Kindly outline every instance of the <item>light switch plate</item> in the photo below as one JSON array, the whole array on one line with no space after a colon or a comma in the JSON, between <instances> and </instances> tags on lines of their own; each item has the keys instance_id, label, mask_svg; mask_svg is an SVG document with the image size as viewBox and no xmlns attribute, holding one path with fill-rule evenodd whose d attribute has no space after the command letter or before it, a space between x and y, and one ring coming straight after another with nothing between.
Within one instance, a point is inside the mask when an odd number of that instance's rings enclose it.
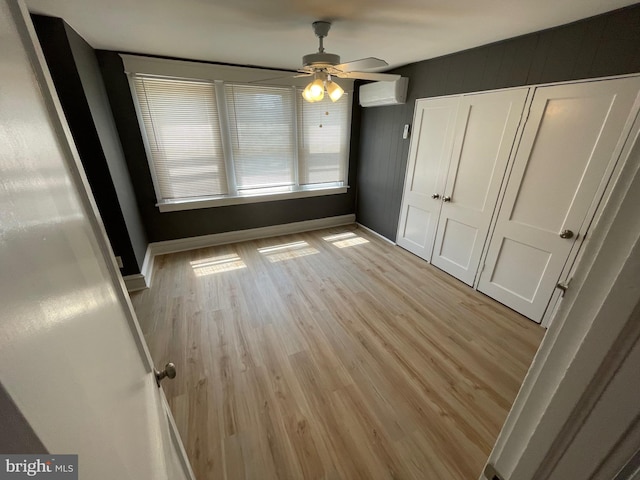
<instances>
[{"instance_id":1,"label":"light switch plate","mask_svg":"<svg viewBox=\"0 0 640 480\"><path fill-rule=\"evenodd\" d=\"M119 268L122 269L124 267L122 259L120 256L116 256L116 261Z\"/></svg>"}]
</instances>

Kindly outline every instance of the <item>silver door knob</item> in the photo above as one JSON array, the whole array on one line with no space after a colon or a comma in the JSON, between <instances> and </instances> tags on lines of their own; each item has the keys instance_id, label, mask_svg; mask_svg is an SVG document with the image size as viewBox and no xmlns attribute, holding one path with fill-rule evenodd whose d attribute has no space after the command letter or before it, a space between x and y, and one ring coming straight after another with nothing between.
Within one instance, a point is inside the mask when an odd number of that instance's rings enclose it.
<instances>
[{"instance_id":1,"label":"silver door knob","mask_svg":"<svg viewBox=\"0 0 640 480\"><path fill-rule=\"evenodd\" d=\"M171 379L175 378L177 373L175 365L172 363L167 363L163 371L155 370L155 375L158 386L159 386L161 381L165 378L169 378Z\"/></svg>"},{"instance_id":2,"label":"silver door knob","mask_svg":"<svg viewBox=\"0 0 640 480\"><path fill-rule=\"evenodd\" d=\"M566 229L568 230L562 230L564 231L560 232L559 236L564 239L570 239L574 237L574 233L570 230Z\"/></svg>"},{"instance_id":3,"label":"silver door knob","mask_svg":"<svg viewBox=\"0 0 640 480\"><path fill-rule=\"evenodd\" d=\"M451 197L447 196L443 196L442 199L443 202L449 202L451 201Z\"/></svg>"},{"instance_id":4,"label":"silver door knob","mask_svg":"<svg viewBox=\"0 0 640 480\"><path fill-rule=\"evenodd\" d=\"M440 195L436 193L435 193L431 195L431 198L434 199L439 199L440 197Z\"/></svg>"}]
</instances>

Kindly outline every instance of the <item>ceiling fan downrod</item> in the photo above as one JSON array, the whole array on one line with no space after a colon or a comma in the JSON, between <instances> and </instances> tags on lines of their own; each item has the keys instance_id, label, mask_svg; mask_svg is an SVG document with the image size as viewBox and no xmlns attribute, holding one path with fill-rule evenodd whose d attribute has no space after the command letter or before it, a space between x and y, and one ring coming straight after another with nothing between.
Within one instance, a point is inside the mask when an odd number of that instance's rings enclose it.
<instances>
[{"instance_id":1,"label":"ceiling fan downrod","mask_svg":"<svg viewBox=\"0 0 640 480\"><path fill-rule=\"evenodd\" d=\"M319 48L317 53L305 55L303 58L303 62L304 66L316 66L320 68L322 67L340 64L340 58L337 54L326 53L323 44L323 39L327 36L331 26L331 22L325 21L317 21L312 24L315 34L319 39Z\"/></svg>"}]
</instances>

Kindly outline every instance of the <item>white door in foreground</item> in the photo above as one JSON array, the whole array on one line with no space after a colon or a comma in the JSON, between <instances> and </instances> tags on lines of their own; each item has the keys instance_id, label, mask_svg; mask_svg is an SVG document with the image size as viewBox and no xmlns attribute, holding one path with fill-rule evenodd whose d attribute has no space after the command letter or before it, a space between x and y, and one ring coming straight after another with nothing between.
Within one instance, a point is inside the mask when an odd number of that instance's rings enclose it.
<instances>
[{"instance_id":1,"label":"white door in foreground","mask_svg":"<svg viewBox=\"0 0 640 480\"><path fill-rule=\"evenodd\" d=\"M435 99L421 99L416 101L412 136L397 236L397 244L424 259L430 261L441 205L441 199L443 192L452 148L455 119L459 101L459 97L446 97Z\"/></svg>"},{"instance_id":2,"label":"white door in foreground","mask_svg":"<svg viewBox=\"0 0 640 480\"><path fill-rule=\"evenodd\" d=\"M445 187L432 258L432 264L470 285L473 285L500 189L516 135L529 88L462 96L456 120L454 146Z\"/></svg>"},{"instance_id":3,"label":"white door in foreground","mask_svg":"<svg viewBox=\"0 0 640 480\"><path fill-rule=\"evenodd\" d=\"M99 480L176 480L193 478L161 390L156 385L151 362L93 203L84 186L84 179L66 123L60 118L60 111L39 47L34 46L35 35L25 8L14 1L0 0L0 79L0 229L0 381L47 450L53 454L79 454L79 478Z\"/></svg>"},{"instance_id":4,"label":"white door in foreground","mask_svg":"<svg viewBox=\"0 0 640 480\"><path fill-rule=\"evenodd\" d=\"M598 200L596 196L606 183L621 147L621 136L640 89L640 77L536 88L530 114L524 130L484 266L477 289L535 321L541 320L569 254L576 241L581 242Z\"/></svg>"}]
</instances>

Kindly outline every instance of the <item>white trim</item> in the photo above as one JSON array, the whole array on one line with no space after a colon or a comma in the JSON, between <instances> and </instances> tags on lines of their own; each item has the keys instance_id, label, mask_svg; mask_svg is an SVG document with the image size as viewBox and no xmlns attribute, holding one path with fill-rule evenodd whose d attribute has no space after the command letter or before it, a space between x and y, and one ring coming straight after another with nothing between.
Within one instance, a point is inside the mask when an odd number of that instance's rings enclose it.
<instances>
[{"instance_id":1,"label":"white trim","mask_svg":"<svg viewBox=\"0 0 640 480\"><path fill-rule=\"evenodd\" d=\"M152 283L152 276L154 264L154 259L153 255L151 251L151 244L148 243L140 274L145 278L145 282L148 288L150 288Z\"/></svg>"},{"instance_id":2,"label":"white trim","mask_svg":"<svg viewBox=\"0 0 640 480\"><path fill-rule=\"evenodd\" d=\"M229 117L225 87L224 81L216 80L214 83L215 96L218 112L218 117L220 130L225 169L227 192L226 197L234 197L238 195L235 171L235 164L233 146L229 124ZM161 212L165 210L160 208ZM161 198L158 193L158 198ZM193 208L199 208L195 206Z\"/></svg>"},{"instance_id":3,"label":"white trim","mask_svg":"<svg viewBox=\"0 0 640 480\"><path fill-rule=\"evenodd\" d=\"M396 242L393 241L379 233L365 226L360 223L356 222L357 227L363 229L383 240L395 246L396 244L397 246Z\"/></svg>"},{"instance_id":4,"label":"white trim","mask_svg":"<svg viewBox=\"0 0 640 480\"><path fill-rule=\"evenodd\" d=\"M168 212L208 208L223 206L267 202L292 199L313 197L347 193L349 186L336 186L338 187L320 188L311 188L292 191L279 192L260 195L241 195L233 196L227 195L219 197L210 197L198 199L169 201L165 201L155 204L161 212Z\"/></svg>"},{"instance_id":5,"label":"white trim","mask_svg":"<svg viewBox=\"0 0 640 480\"><path fill-rule=\"evenodd\" d=\"M129 275L123 276L123 279L126 286L128 292L132 292L142 290L148 288L146 282L144 275L140 274L133 274Z\"/></svg>"},{"instance_id":6,"label":"white trim","mask_svg":"<svg viewBox=\"0 0 640 480\"><path fill-rule=\"evenodd\" d=\"M355 213L341 216L330 217L250 229L171 240L151 243L149 247L152 256L167 254L226 244L259 239L282 235L297 233L351 224L355 223Z\"/></svg>"},{"instance_id":7,"label":"white trim","mask_svg":"<svg viewBox=\"0 0 640 480\"><path fill-rule=\"evenodd\" d=\"M293 152L294 153L293 170L294 185L300 185L299 176L299 163L300 151L299 153L300 146L298 125L300 121L299 116L298 105L300 101L300 98L297 87L292 86L293 93L292 112L292 118L296 120L292 124L293 130L294 147ZM349 124L351 127L351 120Z\"/></svg>"},{"instance_id":8,"label":"white trim","mask_svg":"<svg viewBox=\"0 0 640 480\"><path fill-rule=\"evenodd\" d=\"M474 91L434 96L429 96L417 98L415 101L431 99L440 99L457 97L474 95L478 95L490 92L498 92L521 89L525 88L534 90L541 87L575 84L594 82L627 78L636 77L640 76L640 73L632 73L627 74L588 78L562 81L523 85L517 86ZM527 112L528 103L526 103L524 112ZM415 111L415 102L414 104L414 113Z\"/></svg>"},{"instance_id":9,"label":"white trim","mask_svg":"<svg viewBox=\"0 0 640 480\"><path fill-rule=\"evenodd\" d=\"M127 288L129 292L152 287L152 282L155 256L226 244L303 232L351 224L355 223L355 214L350 214L339 216L331 217L251 229L214 234L150 243L147 247L140 275L144 284L136 283L140 288L130 289L127 283ZM135 275L125 277L125 284L127 277L137 277ZM381 236L385 241L393 242ZM370 230L373 234L378 234Z\"/></svg>"},{"instance_id":10,"label":"white trim","mask_svg":"<svg viewBox=\"0 0 640 480\"><path fill-rule=\"evenodd\" d=\"M185 448L180 433L163 389L159 387L159 391L161 398L163 407L169 428L170 440L180 453L179 458L181 464L184 470L188 480L196 480L196 479Z\"/></svg>"}]
</instances>

